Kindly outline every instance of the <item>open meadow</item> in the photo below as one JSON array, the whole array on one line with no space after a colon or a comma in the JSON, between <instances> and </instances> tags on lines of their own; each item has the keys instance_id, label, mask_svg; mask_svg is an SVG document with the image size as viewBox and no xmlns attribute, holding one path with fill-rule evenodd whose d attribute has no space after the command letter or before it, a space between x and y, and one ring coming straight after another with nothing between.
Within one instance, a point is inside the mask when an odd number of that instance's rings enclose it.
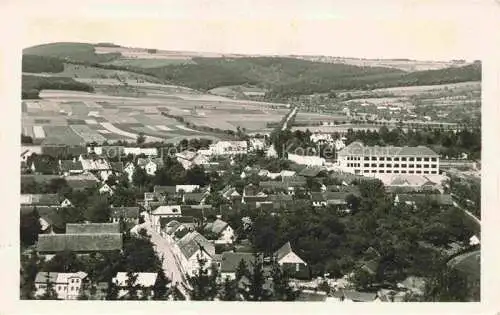
<instances>
[{"instance_id":1,"label":"open meadow","mask_svg":"<svg viewBox=\"0 0 500 315\"><path fill-rule=\"evenodd\" d=\"M260 102L234 100L219 96L201 93L187 88L148 82L130 81L126 84L112 78L96 78L91 73L85 78L80 77L75 80L91 85L94 89L95 93L63 90L40 90L40 99L22 100L22 126L23 134L30 136L38 143L51 144L76 144L112 142L120 140L135 141L141 133L145 136L147 142L159 141L172 142L193 138L205 138L213 140L232 139L228 131L236 132L239 128L246 131L260 131L266 128L268 122L279 122L288 111L285 104L271 104Z\"/></svg>"}]
</instances>

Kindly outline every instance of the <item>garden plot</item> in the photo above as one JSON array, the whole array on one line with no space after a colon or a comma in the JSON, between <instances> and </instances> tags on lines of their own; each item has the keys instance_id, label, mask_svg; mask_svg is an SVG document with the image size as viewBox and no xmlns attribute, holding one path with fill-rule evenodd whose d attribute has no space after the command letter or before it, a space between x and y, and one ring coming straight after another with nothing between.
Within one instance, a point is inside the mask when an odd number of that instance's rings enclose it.
<instances>
[{"instance_id":1,"label":"garden plot","mask_svg":"<svg viewBox=\"0 0 500 315\"><path fill-rule=\"evenodd\" d=\"M55 144L78 145L84 144L85 142L71 127L67 126L45 126L44 129L47 134L45 140L46 143Z\"/></svg>"},{"instance_id":2,"label":"garden plot","mask_svg":"<svg viewBox=\"0 0 500 315\"><path fill-rule=\"evenodd\" d=\"M108 122L106 123L101 123L101 126L113 133L129 138L133 139L137 139L139 133L129 132L121 129ZM146 141L162 141L162 139L156 137L146 136Z\"/></svg>"},{"instance_id":3,"label":"garden plot","mask_svg":"<svg viewBox=\"0 0 500 315\"><path fill-rule=\"evenodd\" d=\"M158 125L156 126L155 126L158 130L167 131L172 131L172 129L164 125Z\"/></svg>"},{"instance_id":4,"label":"garden plot","mask_svg":"<svg viewBox=\"0 0 500 315\"><path fill-rule=\"evenodd\" d=\"M84 120L86 124L93 125L95 125L99 123L94 119L86 119Z\"/></svg>"},{"instance_id":5,"label":"garden plot","mask_svg":"<svg viewBox=\"0 0 500 315\"><path fill-rule=\"evenodd\" d=\"M70 111L72 115L81 115L86 116L89 112L89 110L85 102L80 102L76 101L74 102L66 102L63 104L71 106L70 107Z\"/></svg>"},{"instance_id":6,"label":"garden plot","mask_svg":"<svg viewBox=\"0 0 500 315\"><path fill-rule=\"evenodd\" d=\"M79 136L87 143L91 142L95 142L100 143L106 140L106 138L101 135L97 133L86 125L74 125L69 127Z\"/></svg>"},{"instance_id":7,"label":"garden plot","mask_svg":"<svg viewBox=\"0 0 500 315\"><path fill-rule=\"evenodd\" d=\"M182 125L177 125L174 127L177 127L179 129L191 132L198 133L199 133L199 131L191 129Z\"/></svg>"}]
</instances>

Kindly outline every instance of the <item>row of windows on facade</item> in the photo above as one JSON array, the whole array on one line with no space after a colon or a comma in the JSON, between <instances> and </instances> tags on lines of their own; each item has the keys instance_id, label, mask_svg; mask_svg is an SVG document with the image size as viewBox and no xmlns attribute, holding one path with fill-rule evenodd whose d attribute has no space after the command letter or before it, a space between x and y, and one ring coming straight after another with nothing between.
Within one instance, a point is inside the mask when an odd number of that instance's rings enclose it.
<instances>
[{"instance_id":1,"label":"row of windows on facade","mask_svg":"<svg viewBox=\"0 0 500 315\"><path fill-rule=\"evenodd\" d=\"M437 164L423 164L425 165L419 164L379 164L373 163L370 165L369 163L365 163L364 162L363 167L367 168L368 167L376 167L383 168L381 167L394 168L400 168L398 167L405 168L437 168ZM347 163L347 167L361 167L361 163Z\"/></svg>"},{"instance_id":2,"label":"row of windows on facade","mask_svg":"<svg viewBox=\"0 0 500 315\"><path fill-rule=\"evenodd\" d=\"M397 174L438 174L438 172L434 170L432 171L410 170L408 171L404 170L398 171L400 170L363 170L363 173L383 173L392 174L390 173ZM359 173L361 171L359 170L355 170L355 172Z\"/></svg>"},{"instance_id":3,"label":"row of windows on facade","mask_svg":"<svg viewBox=\"0 0 500 315\"><path fill-rule=\"evenodd\" d=\"M366 156L362 159L365 161L370 161L368 160L375 161L416 161L420 162L423 161L427 162L430 161L434 162L437 161L437 157L387 157L383 156L375 157L377 156L372 156L370 157ZM361 157L352 156L348 156L347 159L349 161L361 161Z\"/></svg>"},{"instance_id":4,"label":"row of windows on facade","mask_svg":"<svg viewBox=\"0 0 500 315\"><path fill-rule=\"evenodd\" d=\"M62 290L66 291L67 290L67 286L57 286L57 291L62 291ZM70 291L76 291L79 290L75 287L71 286L70 289ZM44 284L40 284L39 287L41 289L45 289L46 287L46 285Z\"/></svg>"}]
</instances>

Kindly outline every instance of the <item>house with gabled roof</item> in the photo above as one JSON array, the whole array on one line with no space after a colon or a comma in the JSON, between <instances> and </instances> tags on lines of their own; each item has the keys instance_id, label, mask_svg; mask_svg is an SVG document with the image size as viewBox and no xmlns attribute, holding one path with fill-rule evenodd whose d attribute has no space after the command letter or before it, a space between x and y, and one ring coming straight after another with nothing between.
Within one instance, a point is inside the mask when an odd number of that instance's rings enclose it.
<instances>
[{"instance_id":1,"label":"house with gabled roof","mask_svg":"<svg viewBox=\"0 0 500 315\"><path fill-rule=\"evenodd\" d=\"M216 244L232 244L235 236L233 228L226 222L220 219L216 219L215 221L207 223L204 228L204 231L211 233L217 237L215 241Z\"/></svg>"},{"instance_id":2,"label":"house with gabled roof","mask_svg":"<svg viewBox=\"0 0 500 315\"><path fill-rule=\"evenodd\" d=\"M79 255L84 254L88 254L98 252L121 251L122 249L123 242L121 233L93 233L67 234L39 234L38 241L36 246L38 254L45 257L47 259L51 259L56 254L65 251L69 251Z\"/></svg>"},{"instance_id":3,"label":"house with gabled roof","mask_svg":"<svg viewBox=\"0 0 500 315\"><path fill-rule=\"evenodd\" d=\"M137 224L139 221L140 210L139 207L111 207L110 220L113 222L118 222L121 220L125 221L123 222L128 222Z\"/></svg>"},{"instance_id":4,"label":"house with gabled roof","mask_svg":"<svg viewBox=\"0 0 500 315\"><path fill-rule=\"evenodd\" d=\"M81 161L75 159L73 160L59 160L59 168L61 173L65 176L71 175L82 174L84 171Z\"/></svg>"},{"instance_id":5,"label":"house with gabled roof","mask_svg":"<svg viewBox=\"0 0 500 315\"><path fill-rule=\"evenodd\" d=\"M185 236L178 240L176 244L181 254L181 263L188 275L193 275L195 271L199 269L199 264L198 260L201 259L205 260L205 266L210 274L211 271L209 267L212 263L215 256L215 246L199 233L194 231L185 235Z\"/></svg>"},{"instance_id":6,"label":"house with gabled roof","mask_svg":"<svg viewBox=\"0 0 500 315\"><path fill-rule=\"evenodd\" d=\"M182 199L183 203L190 204L197 204L202 205L208 195L208 193L196 192L191 192L189 193L185 193L182 195Z\"/></svg>"},{"instance_id":7,"label":"house with gabled roof","mask_svg":"<svg viewBox=\"0 0 500 315\"><path fill-rule=\"evenodd\" d=\"M113 195L114 193L114 189L106 183L104 183L99 189L99 193L102 194L106 194Z\"/></svg>"},{"instance_id":8,"label":"house with gabled roof","mask_svg":"<svg viewBox=\"0 0 500 315\"><path fill-rule=\"evenodd\" d=\"M274 258L279 265L283 268L288 270L293 274L297 274L307 269L307 263L295 253L292 249L290 242L287 242L280 248L274 253Z\"/></svg>"},{"instance_id":9,"label":"house with gabled roof","mask_svg":"<svg viewBox=\"0 0 500 315\"><path fill-rule=\"evenodd\" d=\"M72 205L71 201L57 194L21 194L21 205L43 206L48 207L71 207Z\"/></svg>"},{"instance_id":10,"label":"house with gabled roof","mask_svg":"<svg viewBox=\"0 0 500 315\"><path fill-rule=\"evenodd\" d=\"M49 272L37 272L34 283L35 287L35 291L34 293L35 297L40 297L44 295L46 291L48 282L52 285L58 299L63 300L77 300L82 290L84 281L87 277L87 273L81 271L79 272L71 273Z\"/></svg>"},{"instance_id":11,"label":"house with gabled roof","mask_svg":"<svg viewBox=\"0 0 500 315\"><path fill-rule=\"evenodd\" d=\"M160 232L161 230L161 224L160 220L163 218L177 218L182 216L182 207L179 205L163 205L156 207L150 214L150 220L153 227L156 231Z\"/></svg>"},{"instance_id":12,"label":"house with gabled roof","mask_svg":"<svg viewBox=\"0 0 500 315\"><path fill-rule=\"evenodd\" d=\"M403 204L410 205L415 207L419 204L423 204L427 201L436 203L440 206L444 207L449 206L453 206L453 200L450 194L425 194L416 193L412 194L396 194L394 198L394 205Z\"/></svg>"},{"instance_id":13,"label":"house with gabled roof","mask_svg":"<svg viewBox=\"0 0 500 315\"><path fill-rule=\"evenodd\" d=\"M93 188L97 186L99 182L99 181L96 177L96 176L90 173L83 173L85 174L75 175L70 175L66 177L65 178L67 185L74 190L80 191L84 190L88 188Z\"/></svg>"}]
</instances>

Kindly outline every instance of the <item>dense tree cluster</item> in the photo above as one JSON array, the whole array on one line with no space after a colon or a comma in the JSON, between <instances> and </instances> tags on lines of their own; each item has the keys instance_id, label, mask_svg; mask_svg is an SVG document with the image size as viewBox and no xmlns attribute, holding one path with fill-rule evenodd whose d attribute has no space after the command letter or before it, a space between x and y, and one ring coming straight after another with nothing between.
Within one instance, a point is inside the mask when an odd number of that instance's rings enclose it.
<instances>
[{"instance_id":1,"label":"dense tree cluster","mask_svg":"<svg viewBox=\"0 0 500 315\"><path fill-rule=\"evenodd\" d=\"M381 253L380 267L375 276L374 281L400 281L408 275L425 275L433 265L432 263L435 253L420 245L419 241L429 243L438 248L443 248L451 242L456 241L467 244L469 237L475 233L467 224L462 212L454 208L442 208L430 201L417 205L417 211L414 207L403 204L395 205L392 199L387 195L381 182L374 180L359 183L361 195L357 208L349 216L344 216L327 207L316 208L299 206L288 209L286 215L274 215L262 213L252 217L254 223L251 235L253 245L259 250L269 255L288 240L299 250L298 254L309 263L313 276L329 273L333 276L341 276L353 270L354 263L362 260L364 251L371 246Z\"/></svg>"},{"instance_id":2,"label":"dense tree cluster","mask_svg":"<svg viewBox=\"0 0 500 315\"><path fill-rule=\"evenodd\" d=\"M75 81L74 79L66 77L44 77L40 76L22 75L22 99L38 98L38 94L40 90L46 89L59 90L72 90L77 91L92 92L94 91L93 87L87 84Z\"/></svg>"},{"instance_id":3,"label":"dense tree cluster","mask_svg":"<svg viewBox=\"0 0 500 315\"><path fill-rule=\"evenodd\" d=\"M23 55L22 62L22 72L35 73L58 73L64 71L64 62L60 59L46 56L28 55Z\"/></svg>"}]
</instances>

